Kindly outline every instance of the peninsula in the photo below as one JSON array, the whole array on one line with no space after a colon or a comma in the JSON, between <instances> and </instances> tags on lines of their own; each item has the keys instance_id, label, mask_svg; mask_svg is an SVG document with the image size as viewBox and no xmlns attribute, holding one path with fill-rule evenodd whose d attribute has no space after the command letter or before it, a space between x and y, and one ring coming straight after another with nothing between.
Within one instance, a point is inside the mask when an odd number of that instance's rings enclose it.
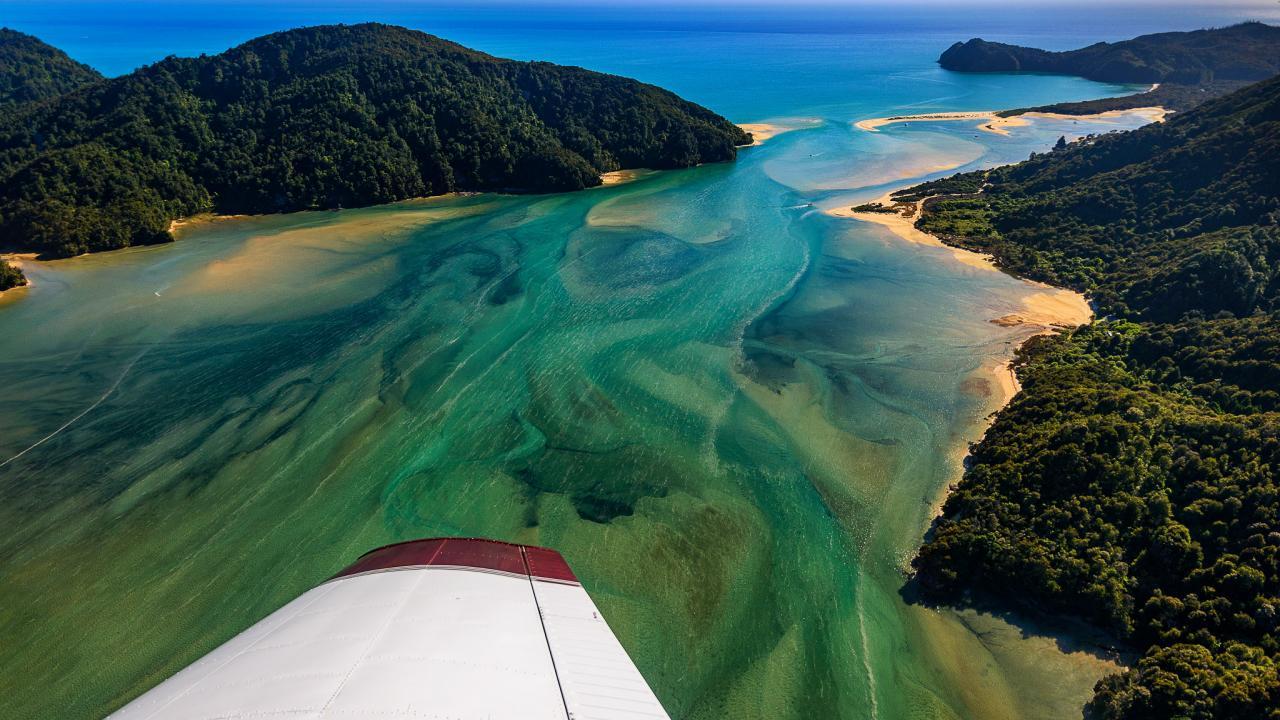
<instances>
[{"instance_id":1,"label":"peninsula","mask_svg":"<svg viewBox=\"0 0 1280 720\"><path fill-rule=\"evenodd\" d=\"M1154 34L1114 43L1101 42L1072 51L1056 52L977 39L955 43L937 60L943 69L967 72L1034 72L1074 75L1101 82L1156 85L1149 93L1005 111L1005 116L1034 111L1079 115L1152 106L1179 111L1280 73L1280 28L1257 22L1247 22L1229 27Z\"/></svg>"},{"instance_id":2,"label":"peninsula","mask_svg":"<svg viewBox=\"0 0 1280 720\"><path fill-rule=\"evenodd\" d=\"M60 257L169 240L172 220L199 213L250 214L362 206L458 191L559 192L598 186L603 173L632 168L670 169L735 159L737 147L751 144L752 136L713 112L651 85L579 68L499 59L414 30L379 24L301 28L262 37L215 56L170 58L118 78L94 81L61 62L63 81L44 85L79 89L37 102L18 104L0 117L0 249Z\"/></svg>"}]
</instances>

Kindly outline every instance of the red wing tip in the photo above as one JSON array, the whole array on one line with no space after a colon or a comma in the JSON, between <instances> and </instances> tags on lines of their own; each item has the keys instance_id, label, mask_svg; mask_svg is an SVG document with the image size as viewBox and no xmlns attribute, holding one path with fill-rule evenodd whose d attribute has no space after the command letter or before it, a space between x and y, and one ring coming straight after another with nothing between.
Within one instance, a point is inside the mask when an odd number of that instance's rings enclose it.
<instances>
[{"instance_id":1,"label":"red wing tip","mask_svg":"<svg viewBox=\"0 0 1280 720\"><path fill-rule=\"evenodd\" d=\"M576 577L562 556L556 550L481 538L459 538L447 537L404 541L372 549L331 579L336 579L363 573L404 567L435 566L465 567L527 576L536 579L564 582L578 582Z\"/></svg>"}]
</instances>

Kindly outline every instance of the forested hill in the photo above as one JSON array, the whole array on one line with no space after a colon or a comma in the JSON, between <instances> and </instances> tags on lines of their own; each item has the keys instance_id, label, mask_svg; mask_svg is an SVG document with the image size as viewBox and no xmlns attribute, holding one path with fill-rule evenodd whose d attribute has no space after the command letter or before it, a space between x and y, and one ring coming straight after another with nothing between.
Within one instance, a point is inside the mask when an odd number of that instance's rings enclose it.
<instances>
[{"instance_id":1,"label":"forested hill","mask_svg":"<svg viewBox=\"0 0 1280 720\"><path fill-rule=\"evenodd\" d=\"M1005 168L960 176L914 188L902 197L946 195L927 202L920 226L957 245L992 252L1006 269L1088 291L1105 318L1073 332L1030 342L1016 363L1024 388L972 451L970 464L915 562L920 587L937 600L958 601L995 593L995 602L1082 617L1113 633L1142 654L1134 669L1099 682L1090 715L1101 719L1280 720L1280 174L1280 79L1272 79L1133 132L1095 137Z\"/></svg>"},{"instance_id":2,"label":"forested hill","mask_svg":"<svg viewBox=\"0 0 1280 720\"><path fill-rule=\"evenodd\" d=\"M654 86L578 68L498 59L417 31L377 24L304 28L265 36L215 56L167 60L0 116L0 246L62 256L167 240L170 220L197 212L254 213L358 206L455 191L567 191L598 185L600 172L624 168L678 168L732 159L750 136L718 115Z\"/></svg>"},{"instance_id":3,"label":"forested hill","mask_svg":"<svg viewBox=\"0 0 1280 720\"><path fill-rule=\"evenodd\" d=\"M921 227L960 244L994 253L1002 265L1033 278L1089 292L1104 314L1172 322L1191 311L1244 315L1274 307L1280 287L1272 245L1280 215L1280 171L1280 78L1274 78L1137 130L1091 138L1019 164L983 173L972 173L921 186L915 193L967 183L976 188L984 181L992 185L977 198L933 201Z\"/></svg>"},{"instance_id":4,"label":"forested hill","mask_svg":"<svg viewBox=\"0 0 1280 720\"><path fill-rule=\"evenodd\" d=\"M1155 83L1168 82L1192 85L1210 81L1258 81L1280 73L1280 28L1256 22L1250 22L1224 28L1154 34L1114 43L1102 42L1072 51L1057 52L974 39L954 44L939 57L940 66L949 70L976 72L1028 71L1075 75L1101 82L1134 83Z\"/></svg>"},{"instance_id":5,"label":"forested hill","mask_svg":"<svg viewBox=\"0 0 1280 720\"><path fill-rule=\"evenodd\" d=\"M1161 83L1155 93L1021 109L1017 113L1031 110L1083 114L1158 104L1173 110L1187 110L1199 103L1280 73L1280 27L1251 22L1224 28L1154 34L1115 43L1100 43L1067 52L1055 52L976 39L953 44L938 60L944 69L972 72L1000 72L1027 71L1074 75L1101 82Z\"/></svg>"},{"instance_id":6,"label":"forested hill","mask_svg":"<svg viewBox=\"0 0 1280 720\"><path fill-rule=\"evenodd\" d=\"M97 71L73 60L61 51L29 35L5 28L0 28L0 110L13 104L53 97L103 79Z\"/></svg>"}]
</instances>

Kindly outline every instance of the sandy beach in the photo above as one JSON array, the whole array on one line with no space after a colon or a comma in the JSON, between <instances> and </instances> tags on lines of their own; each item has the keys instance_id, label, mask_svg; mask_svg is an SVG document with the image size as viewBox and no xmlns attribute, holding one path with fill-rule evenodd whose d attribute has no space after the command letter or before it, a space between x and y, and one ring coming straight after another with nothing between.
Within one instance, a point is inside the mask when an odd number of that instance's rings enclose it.
<instances>
[{"instance_id":1,"label":"sandy beach","mask_svg":"<svg viewBox=\"0 0 1280 720\"><path fill-rule=\"evenodd\" d=\"M602 186L610 186L622 184L634 181L646 173L642 170L630 169L625 169L604 173L600 175Z\"/></svg>"},{"instance_id":2,"label":"sandy beach","mask_svg":"<svg viewBox=\"0 0 1280 720\"><path fill-rule=\"evenodd\" d=\"M911 243L949 249L957 261L968 266L993 271L997 269L993 259L989 255L953 247L945 244L939 238L916 228L915 223L919 218L924 200L913 203L897 203L890 197L895 190L880 197L872 203L895 208L895 212L858 212L846 206L823 209L824 213L836 217L848 218L879 225L892 231L897 237Z\"/></svg>"},{"instance_id":3,"label":"sandy beach","mask_svg":"<svg viewBox=\"0 0 1280 720\"><path fill-rule=\"evenodd\" d=\"M204 224L228 220L249 218L254 216L244 214L222 215L214 213L204 213L176 219L171 222L168 229L171 234L175 234L179 231Z\"/></svg>"},{"instance_id":4,"label":"sandy beach","mask_svg":"<svg viewBox=\"0 0 1280 720\"><path fill-rule=\"evenodd\" d=\"M895 212L858 212L843 206L823 210L828 215L877 224L890 230L899 238L911 243L944 248L952 251L954 259L967 266L986 270L999 271L991 255L947 245L935 236L918 229L915 225L921 213L924 200L911 203L895 202L890 195L897 190L887 193L871 203L893 208ZM1092 319L1092 310L1084 296L1079 293L1029 280L1023 281L1038 290L1023 298L1023 307L1016 312L992 318L991 322L1004 327L1023 326L1035 326L1043 332L1085 324Z\"/></svg>"},{"instance_id":5,"label":"sandy beach","mask_svg":"<svg viewBox=\"0 0 1280 720\"><path fill-rule=\"evenodd\" d=\"M1014 312L990 318L989 322L1004 327L1019 327L1029 331L1016 346L1010 345L1006 351L995 354L986 359L966 383L967 391L989 399L994 412L1004 408L1022 389L1012 365L1014 350L1032 337L1086 324L1093 319L1092 309L1083 294L1034 281L1022 279L1033 290L1021 298L1021 307ZM901 188L895 188L870 203L892 208L892 212L858 212L847 206L827 208L822 212L834 217L848 218L876 224L889 229L898 238L916 244L947 248L957 262L979 269L999 271L991 255L946 245L940 238L915 228L927 198L911 203L896 202L891 196ZM957 471L956 480L962 475L964 461L969 452L967 444L958 443L952 457ZM948 493L942 492L931 506L931 518L940 515ZM994 420L994 415L987 418L979 435L984 434ZM911 572L905 565L904 572Z\"/></svg>"},{"instance_id":6,"label":"sandy beach","mask_svg":"<svg viewBox=\"0 0 1280 720\"><path fill-rule=\"evenodd\" d=\"M819 125L822 121L816 118L795 118L788 121L743 123L738 123L738 127L747 132L751 133L753 137L753 144L747 147L757 146L774 137L787 132L812 127Z\"/></svg>"},{"instance_id":7,"label":"sandy beach","mask_svg":"<svg viewBox=\"0 0 1280 720\"><path fill-rule=\"evenodd\" d=\"M737 126L747 132L752 134L753 138L752 146L759 145L771 138L790 129L780 125L768 123L742 123Z\"/></svg>"},{"instance_id":8,"label":"sandy beach","mask_svg":"<svg viewBox=\"0 0 1280 720\"><path fill-rule=\"evenodd\" d=\"M891 230L895 236L912 243L950 249L957 261L970 267L999 271L991 255L947 245L940 238L918 229L915 225L920 216L925 199L910 203L897 202L891 197L896 188L870 203L892 208L894 212L859 212L845 206L824 209L823 212L834 217L848 218L876 224ZM1026 279L1022 280L1038 290L1023 298L1023 308L1016 312L993 318L991 322L1004 327L1023 326L1036 326L1043 332L1082 325L1092 320L1092 310L1083 294Z\"/></svg>"},{"instance_id":9,"label":"sandy beach","mask_svg":"<svg viewBox=\"0 0 1280 720\"><path fill-rule=\"evenodd\" d=\"M1074 327L1085 324L1093 318L1092 310L1084 296L1076 292L1031 281L1025 281L1038 287L1039 291L1032 294L1023 299L1024 309L1020 312L1007 315L991 320L995 324L1008 327L1026 325L1036 326L1047 329Z\"/></svg>"},{"instance_id":10,"label":"sandy beach","mask_svg":"<svg viewBox=\"0 0 1280 720\"><path fill-rule=\"evenodd\" d=\"M1004 117L999 115L997 111L977 111L932 113L865 119L855 123L856 128L870 132L878 132L879 128L893 124L914 122L970 121L983 122L977 128L983 131L1004 136L1010 135L1009 129L1028 125L1032 119L1072 120L1085 122L1102 121L1129 116L1138 116L1150 122L1161 122L1170 112L1161 105L1123 110L1117 110L1087 115L1070 115L1059 113L1029 112L1014 116Z\"/></svg>"},{"instance_id":11,"label":"sandy beach","mask_svg":"<svg viewBox=\"0 0 1280 720\"><path fill-rule=\"evenodd\" d=\"M991 318L990 322L1005 327L1026 326L1037 334L1078 326L1090 322L1093 316L1092 309L1082 294L1036 282L1023 280L1036 289L1023 299L1023 307L1015 312ZM1154 106L1077 116L1054 113L1031 112L1011 117L1000 117L996 111L950 112L866 119L854 124L863 131L877 132L878 128L901 122L985 121L979 129L1008 136L1010 128L1028 125L1034 119L1070 120L1086 122L1107 120L1124 116L1138 116L1150 122L1161 122L1169 111L1162 107ZM859 212L848 206L824 208L825 214L877 224L892 231L895 236L912 243L950 248L956 260L968 266L993 270L997 268L991 256L946 245L938 238L915 227L922 211L924 200L911 203L897 202L892 197L894 189L871 202L893 210L884 212ZM1003 406L1018 390L1017 381L1008 367L1009 357L994 359L981 375L995 380L998 405ZM1159 88L1157 83L1148 92Z\"/></svg>"},{"instance_id":12,"label":"sandy beach","mask_svg":"<svg viewBox=\"0 0 1280 720\"><path fill-rule=\"evenodd\" d=\"M858 129L870 132L877 132L879 128L893 124L915 122L966 121L993 120L997 118L996 111L972 111L968 112L953 112L931 113L865 119L858 121L854 124ZM999 132L995 130L988 130L992 132Z\"/></svg>"}]
</instances>

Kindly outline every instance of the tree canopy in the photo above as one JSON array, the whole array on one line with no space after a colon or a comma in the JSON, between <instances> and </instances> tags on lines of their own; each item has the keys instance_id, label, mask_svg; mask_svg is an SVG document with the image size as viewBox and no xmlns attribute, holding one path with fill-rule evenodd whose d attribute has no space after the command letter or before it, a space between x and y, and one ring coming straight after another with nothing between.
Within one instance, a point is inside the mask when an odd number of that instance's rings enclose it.
<instances>
[{"instance_id":1,"label":"tree canopy","mask_svg":"<svg viewBox=\"0 0 1280 720\"><path fill-rule=\"evenodd\" d=\"M1102 42L1071 51L1058 52L975 39L954 44L940 56L939 63L944 69L974 72L1030 71L1074 75L1102 82L1135 83L1171 83L1194 85L1210 81L1258 81L1280 73L1280 28L1257 22L1245 22L1232 27L1152 34L1114 43Z\"/></svg>"},{"instance_id":2,"label":"tree canopy","mask_svg":"<svg viewBox=\"0 0 1280 720\"><path fill-rule=\"evenodd\" d=\"M1133 132L1096 137L1012 166L927 184L902 194L902 198L944 195L929 201L919 225L956 245L990 252L1010 271L1089 292L1103 319L1069 333L1039 338L1025 346L1014 363L1024 388L972 450L971 463L914 563L921 586L935 598L955 602L979 593L1024 609L1077 615L1106 629L1142 653L1134 668L1099 682L1090 710L1104 720L1280 718L1280 229L1280 172L1280 79L1272 79Z\"/></svg>"},{"instance_id":3,"label":"tree canopy","mask_svg":"<svg viewBox=\"0 0 1280 720\"><path fill-rule=\"evenodd\" d=\"M938 60L944 69L972 72L1002 72L1025 71L1074 75L1102 82L1133 83L1156 83L1160 86L1149 92L1080 102L1062 103L1004 111L1001 115L1014 115L1032 111L1080 115L1158 105L1178 112L1280 73L1280 28L1257 22L1247 22L1230 27L1154 34L1114 43L1098 43L1072 51L1055 52L976 39L953 44Z\"/></svg>"},{"instance_id":4,"label":"tree canopy","mask_svg":"<svg viewBox=\"0 0 1280 720\"><path fill-rule=\"evenodd\" d=\"M6 28L0 28L0 111L13 105L57 96L103 79L99 73L88 66L74 61L63 52L29 35Z\"/></svg>"},{"instance_id":5,"label":"tree canopy","mask_svg":"<svg viewBox=\"0 0 1280 720\"><path fill-rule=\"evenodd\" d=\"M732 159L750 136L715 113L654 86L578 68L498 59L420 32L379 24L310 27L264 36L215 56L174 58L0 115L0 245L55 257L169 240L168 225L173 218L200 212L256 213L359 206L455 191L553 192L597 186L601 172L633 167L678 168Z\"/></svg>"}]
</instances>

